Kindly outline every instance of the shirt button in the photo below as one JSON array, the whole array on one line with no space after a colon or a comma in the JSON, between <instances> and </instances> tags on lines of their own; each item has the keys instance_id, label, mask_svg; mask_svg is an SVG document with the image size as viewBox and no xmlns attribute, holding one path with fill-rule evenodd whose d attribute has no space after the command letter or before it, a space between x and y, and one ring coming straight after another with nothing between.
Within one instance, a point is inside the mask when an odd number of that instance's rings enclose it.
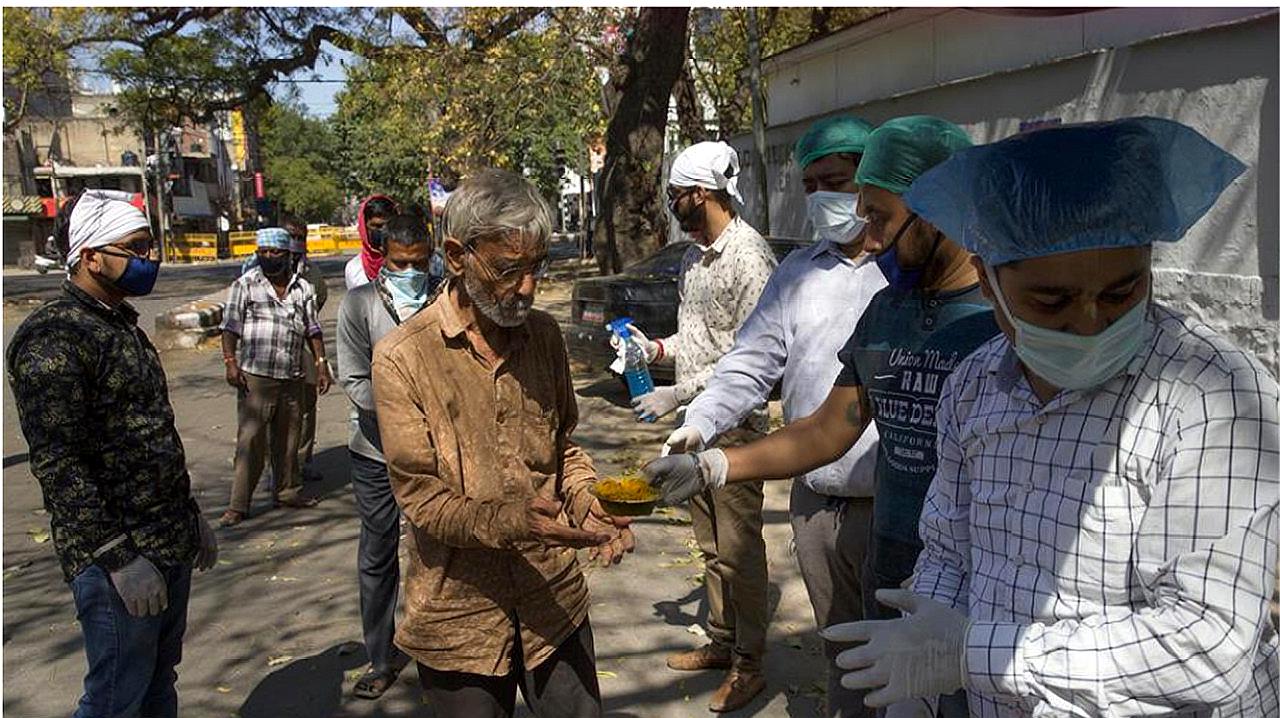
<instances>
[{"instance_id":1,"label":"shirt button","mask_svg":"<svg viewBox=\"0 0 1280 718\"><path fill-rule=\"evenodd\" d=\"M934 323L934 319L932 318L926 318L923 324L927 327L931 327Z\"/></svg>"},{"instance_id":2,"label":"shirt button","mask_svg":"<svg viewBox=\"0 0 1280 718\"><path fill-rule=\"evenodd\" d=\"M1024 565L1024 558L1020 555L1014 555L1011 560L1015 566L1020 567Z\"/></svg>"}]
</instances>

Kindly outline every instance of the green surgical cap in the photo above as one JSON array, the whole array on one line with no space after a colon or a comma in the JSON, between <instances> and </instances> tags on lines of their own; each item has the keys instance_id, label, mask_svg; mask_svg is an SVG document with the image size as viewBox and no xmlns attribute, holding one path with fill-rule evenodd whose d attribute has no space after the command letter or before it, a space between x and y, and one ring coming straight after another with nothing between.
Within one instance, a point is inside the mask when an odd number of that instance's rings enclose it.
<instances>
[{"instance_id":1,"label":"green surgical cap","mask_svg":"<svg viewBox=\"0 0 1280 718\"><path fill-rule=\"evenodd\" d=\"M815 161L830 154L843 153L863 154L868 136L872 130L872 125L866 121L849 116L836 116L814 123L795 145L794 157L802 170Z\"/></svg>"},{"instance_id":2,"label":"green surgical cap","mask_svg":"<svg viewBox=\"0 0 1280 718\"><path fill-rule=\"evenodd\" d=\"M869 134L855 180L860 185L874 185L895 194L903 194L921 174L950 157L955 151L972 146L972 142L964 131L956 125L940 118L923 115L916 115L890 119Z\"/></svg>"}]
</instances>

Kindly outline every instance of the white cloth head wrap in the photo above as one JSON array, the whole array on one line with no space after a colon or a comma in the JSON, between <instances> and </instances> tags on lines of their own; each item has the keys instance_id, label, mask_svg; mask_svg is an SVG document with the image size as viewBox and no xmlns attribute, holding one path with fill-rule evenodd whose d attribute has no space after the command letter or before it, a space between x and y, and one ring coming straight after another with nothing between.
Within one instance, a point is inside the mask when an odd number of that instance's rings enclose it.
<instances>
[{"instance_id":1,"label":"white cloth head wrap","mask_svg":"<svg viewBox=\"0 0 1280 718\"><path fill-rule=\"evenodd\" d=\"M67 260L68 268L74 267L80 260L82 248L97 248L111 244L140 229L150 229L150 225L144 213L130 203L132 195L123 191L92 189L84 192L79 198L69 218L69 250Z\"/></svg>"},{"instance_id":2,"label":"white cloth head wrap","mask_svg":"<svg viewBox=\"0 0 1280 718\"><path fill-rule=\"evenodd\" d=\"M691 187L696 186L714 190L724 190L741 205L743 200L737 188L737 184L740 166L737 153L730 145L721 141L708 141L695 144L687 148L677 156L671 167L669 183L677 187Z\"/></svg>"}]
</instances>

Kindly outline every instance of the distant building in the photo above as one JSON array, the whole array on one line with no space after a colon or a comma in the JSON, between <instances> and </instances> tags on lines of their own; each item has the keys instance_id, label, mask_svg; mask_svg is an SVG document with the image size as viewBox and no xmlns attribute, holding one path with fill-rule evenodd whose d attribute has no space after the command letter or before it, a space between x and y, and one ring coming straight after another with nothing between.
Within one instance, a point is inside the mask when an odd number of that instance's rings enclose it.
<instances>
[{"instance_id":1,"label":"distant building","mask_svg":"<svg viewBox=\"0 0 1280 718\"><path fill-rule=\"evenodd\" d=\"M803 190L790 150L812 121L844 112L876 122L907 114L934 114L962 125L978 143L994 141L1037 126L1143 115L1165 116L1193 127L1246 163L1250 167L1181 243L1156 247L1155 294L1213 326L1255 354L1275 372L1280 371L1280 185L1280 139L1277 101L1278 13L1275 8L1139 7L1111 9L904 8L888 11L830 35L765 58L762 69L766 80L769 128L766 133L771 235L807 236ZM751 136L732 139L742 155L741 186L752 187Z\"/></svg>"}]
</instances>

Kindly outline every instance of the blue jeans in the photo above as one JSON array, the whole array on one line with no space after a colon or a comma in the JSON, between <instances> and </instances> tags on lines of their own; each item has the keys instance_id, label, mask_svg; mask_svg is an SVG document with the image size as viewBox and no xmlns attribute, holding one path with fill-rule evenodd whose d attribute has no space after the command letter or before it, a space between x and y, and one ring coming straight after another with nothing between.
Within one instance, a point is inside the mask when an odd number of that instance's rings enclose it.
<instances>
[{"instance_id":1,"label":"blue jeans","mask_svg":"<svg viewBox=\"0 0 1280 718\"><path fill-rule=\"evenodd\" d=\"M86 569L72 580L71 587L84 638L88 669L84 681L84 693L72 718L177 718L176 669L181 657L191 579L191 566L157 566L168 587L168 608L157 616L135 617L130 615L105 570L95 565Z\"/></svg>"}]
</instances>

